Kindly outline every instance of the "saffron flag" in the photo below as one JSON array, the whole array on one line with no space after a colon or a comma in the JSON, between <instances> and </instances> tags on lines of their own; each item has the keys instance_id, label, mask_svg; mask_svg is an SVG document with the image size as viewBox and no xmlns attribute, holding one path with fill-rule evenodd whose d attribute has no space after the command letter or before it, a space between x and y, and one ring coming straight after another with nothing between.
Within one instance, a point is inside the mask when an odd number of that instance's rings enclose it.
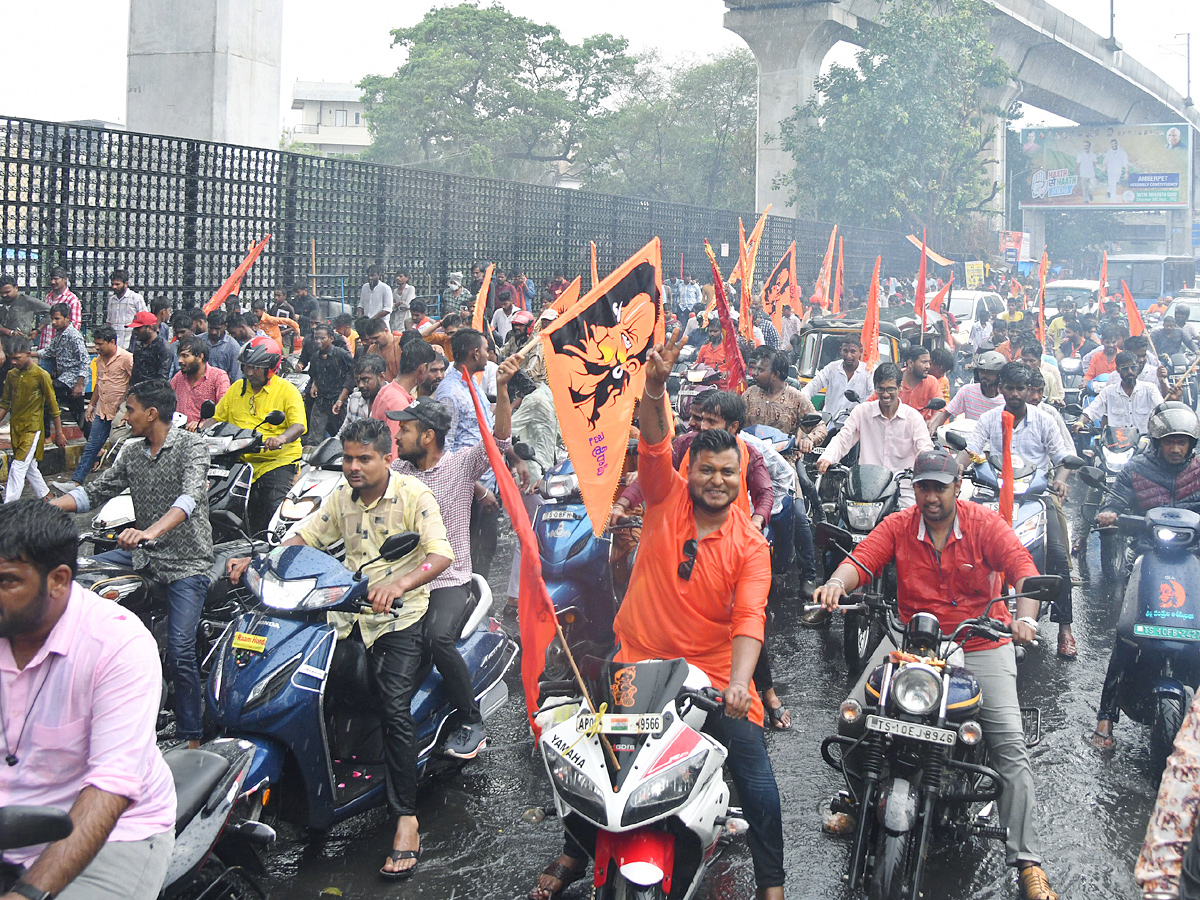
<instances>
[{"instance_id":1,"label":"saffron flag","mask_svg":"<svg viewBox=\"0 0 1200 900\"><path fill-rule=\"evenodd\" d=\"M724 380L719 383L720 389L740 393L744 390L745 365L737 341L727 297L724 289L715 255L710 244L705 240L705 252L709 259L714 279L715 302L718 317L723 329L723 348L726 361L726 375Z\"/></svg>"},{"instance_id":2,"label":"saffron flag","mask_svg":"<svg viewBox=\"0 0 1200 900\"><path fill-rule=\"evenodd\" d=\"M762 302L764 312L771 320L777 331L782 331L782 308L785 304L796 310L798 306L796 287L795 263L796 243L794 240L766 281L763 291Z\"/></svg>"},{"instance_id":3,"label":"saffron flag","mask_svg":"<svg viewBox=\"0 0 1200 900\"><path fill-rule=\"evenodd\" d=\"M869 369L873 369L879 360L879 327L880 317L879 294L879 278L881 262L881 257L877 256L868 292L867 307L862 334L863 347L863 360Z\"/></svg>"},{"instance_id":4,"label":"saffron flag","mask_svg":"<svg viewBox=\"0 0 1200 900\"><path fill-rule=\"evenodd\" d=\"M1137 306L1124 280L1122 280L1122 286L1123 298L1126 312L1129 323L1129 331L1131 336L1142 335L1145 331L1145 326Z\"/></svg>"},{"instance_id":5,"label":"saffron flag","mask_svg":"<svg viewBox=\"0 0 1200 900\"><path fill-rule=\"evenodd\" d=\"M559 315L561 315L569 310L579 299L581 288L581 276L577 276L575 280L562 291L557 299L548 308L553 310Z\"/></svg>"},{"instance_id":6,"label":"saffron flag","mask_svg":"<svg viewBox=\"0 0 1200 900\"><path fill-rule=\"evenodd\" d=\"M541 735L534 720L539 701L539 681L544 669L546 650L558 632L555 610L543 580L538 545L520 492L486 421L473 379L463 375L470 390L487 455L496 477L498 493L509 515L521 549L518 601L518 612L522 651L521 658L522 680L526 696L527 716L536 741Z\"/></svg>"},{"instance_id":7,"label":"saffron flag","mask_svg":"<svg viewBox=\"0 0 1200 900\"><path fill-rule=\"evenodd\" d=\"M923 228L921 247L921 253L914 302L914 311L916 316L920 318L922 327L922 337L926 326L926 311L927 257L926 232Z\"/></svg>"},{"instance_id":8,"label":"saffron flag","mask_svg":"<svg viewBox=\"0 0 1200 900\"><path fill-rule=\"evenodd\" d=\"M829 301L829 289L831 268L833 263L833 254L837 232L837 225L834 225L830 235L828 248L813 292L812 305L825 309Z\"/></svg>"},{"instance_id":9,"label":"saffron flag","mask_svg":"<svg viewBox=\"0 0 1200 900\"><path fill-rule=\"evenodd\" d=\"M946 284L934 297L929 306L929 310L939 316L944 325L944 336L948 342L953 343L953 331L948 317L942 307L945 300L952 288L954 274L952 272L950 279Z\"/></svg>"},{"instance_id":10,"label":"saffron flag","mask_svg":"<svg viewBox=\"0 0 1200 900\"><path fill-rule=\"evenodd\" d=\"M844 276L843 243L843 239L840 235L838 238L838 251L836 272L833 293L831 303L831 312L839 316L841 312L841 302L843 290Z\"/></svg>"},{"instance_id":11,"label":"saffron flag","mask_svg":"<svg viewBox=\"0 0 1200 900\"><path fill-rule=\"evenodd\" d=\"M739 216L739 256L738 271L740 275L740 299L738 328L741 335L745 340L753 342L753 328L752 319L749 313L748 295L752 287L749 257L749 248L745 234L743 222Z\"/></svg>"},{"instance_id":12,"label":"saffron flag","mask_svg":"<svg viewBox=\"0 0 1200 900\"><path fill-rule=\"evenodd\" d=\"M1103 304L1107 297L1107 292L1106 288L1107 282L1107 252L1104 250L1100 273L1099 282L1099 292L1098 297L1101 304Z\"/></svg>"},{"instance_id":13,"label":"saffron flag","mask_svg":"<svg viewBox=\"0 0 1200 900\"><path fill-rule=\"evenodd\" d=\"M546 369L564 442L574 466L584 504L596 535L603 534L617 489L628 440L634 404L644 388L646 355L655 343L664 342L661 247L659 239L655 238L541 331Z\"/></svg>"},{"instance_id":14,"label":"saffron flag","mask_svg":"<svg viewBox=\"0 0 1200 900\"><path fill-rule=\"evenodd\" d=\"M258 243L251 246L246 256L233 272L204 306L203 310L206 315L221 306L231 295L239 290L242 281L249 269L257 259L273 235L269 234Z\"/></svg>"},{"instance_id":15,"label":"saffron flag","mask_svg":"<svg viewBox=\"0 0 1200 900\"><path fill-rule=\"evenodd\" d=\"M495 264L488 264L480 290L475 300L471 327L480 332L484 331L486 308L487 300Z\"/></svg>"},{"instance_id":16,"label":"saffron flag","mask_svg":"<svg viewBox=\"0 0 1200 900\"><path fill-rule=\"evenodd\" d=\"M1038 339L1045 347L1045 320L1044 316L1046 280L1048 269L1048 255L1045 250L1039 265L1038 323L1037 328Z\"/></svg>"},{"instance_id":17,"label":"saffron flag","mask_svg":"<svg viewBox=\"0 0 1200 900\"><path fill-rule=\"evenodd\" d=\"M998 512L1010 526L1012 525L1014 496L1013 481L1013 467L1011 445L1015 419L1011 413L1004 411L1002 415L1003 457Z\"/></svg>"},{"instance_id":18,"label":"saffron flag","mask_svg":"<svg viewBox=\"0 0 1200 900\"><path fill-rule=\"evenodd\" d=\"M591 240L590 245L590 263L591 287L594 289L599 282L598 270L597 249L595 242Z\"/></svg>"}]
</instances>

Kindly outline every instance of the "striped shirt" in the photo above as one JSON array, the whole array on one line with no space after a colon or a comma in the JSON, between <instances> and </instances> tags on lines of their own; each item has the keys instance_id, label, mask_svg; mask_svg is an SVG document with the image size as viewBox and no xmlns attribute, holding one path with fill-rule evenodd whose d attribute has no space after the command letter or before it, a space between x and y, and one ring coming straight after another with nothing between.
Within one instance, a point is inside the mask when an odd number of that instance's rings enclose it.
<instances>
[{"instance_id":1,"label":"striped shirt","mask_svg":"<svg viewBox=\"0 0 1200 900\"><path fill-rule=\"evenodd\" d=\"M69 315L70 323L75 329L81 329L81 305L79 300L67 286L61 295L56 298L52 291L46 295L45 301L47 305L52 306L58 303L66 303L70 311ZM48 349L53 340L55 335L54 327L47 322L40 335L37 349Z\"/></svg>"},{"instance_id":2,"label":"striped shirt","mask_svg":"<svg viewBox=\"0 0 1200 900\"><path fill-rule=\"evenodd\" d=\"M953 417L965 414L969 420L979 420L983 414L992 409L1003 406L1005 398L998 392L994 398L985 398L979 384L972 383L962 386L951 400L945 409Z\"/></svg>"}]
</instances>

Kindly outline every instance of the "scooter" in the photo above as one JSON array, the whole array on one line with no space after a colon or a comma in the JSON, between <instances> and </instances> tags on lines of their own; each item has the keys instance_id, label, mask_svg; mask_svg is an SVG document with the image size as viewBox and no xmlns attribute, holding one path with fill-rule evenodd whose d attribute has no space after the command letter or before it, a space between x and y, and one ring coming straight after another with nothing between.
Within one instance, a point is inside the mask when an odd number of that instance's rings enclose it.
<instances>
[{"instance_id":1,"label":"scooter","mask_svg":"<svg viewBox=\"0 0 1200 900\"><path fill-rule=\"evenodd\" d=\"M717 389L718 382L724 377L720 371L702 363L694 363L686 369L680 382L680 387L675 400L676 411L680 418L686 422L689 417L693 403L700 395Z\"/></svg>"},{"instance_id":2,"label":"scooter","mask_svg":"<svg viewBox=\"0 0 1200 900\"><path fill-rule=\"evenodd\" d=\"M262 447L263 435L256 429L239 428L235 424L217 421L211 424L202 432L208 446L210 457L208 497L215 542L235 539L241 535L241 523L248 522L248 505L253 473L251 465L242 459L243 454L256 451ZM259 424L280 425L286 420L282 410L270 410ZM215 405L206 400L201 409L202 419L210 419L215 411ZM215 515L218 511L227 511L237 517L238 525Z\"/></svg>"},{"instance_id":3,"label":"scooter","mask_svg":"<svg viewBox=\"0 0 1200 900\"><path fill-rule=\"evenodd\" d=\"M1107 488L1111 490L1118 476L1135 453L1143 452L1148 445L1148 436L1143 436L1134 428L1107 426L1102 429L1094 426L1085 432L1092 435L1092 442L1088 452L1103 475ZM1125 540L1119 529L1099 529L1100 554L1102 578L1106 586L1114 586L1119 582L1124 568L1125 556ZM1083 521L1093 522L1102 500L1102 490L1089 490L1082 507ZM1082 546L1086 551L1086 540Z\"/></svg>"},{"instance_id":4,"label":"scooter","mask_svg":"<svg viewBox=\"0 0 1200 900\"><path fill-rule=\"evenodd\" d=\"M214 653L215 659L205 690L205 699L218 732L251 742L255 749L244 796L252 819L260 816L269 803L284 818L321 831L386 801L380 707L369 679L367 651L360 639L341 639L326 621L327 612L367 612L368 580L314 547L280 546L250 563L245 585L260 605L229 626ZM509 692L503 679L518 650L496 621L488 618L492 597L485 580L475 575L470 585L474 600L461 624L458 648L470 670L481 713L485 721L506 701ZM438 744L454 711L436 670L430 670L412 700L419 775L425 778L436 768ZM416 550L421 538L414 531L390 535L382 544L380 558L394 563Z\"/></svg>"},{"instance_id":5,"label":"scooter","mask_svg":"<svg viewBox=\"0 0 1200 900\"><path fill-rule=\"evenodd\" d=\"M272 546L276 546L296 533L300 526L311 517L342 480L342 442L335 437L330 437L315 447L310 454L295 483L289 491L285 500L273 515L267 531L266 540ZM343 551L340 545L329 548L330 554L340 559Z\"/></svg>"},{"instance_id":6,"label":"scooter","mask_svg":"<svg viewBox=\"0 0 1200 900\"><path fill-rule=\"evenodd\" d=\"M721 700L702 671L681 659L655 660L625 664L588 658L581 661L592 682L591 695L600 706L598 715L584 709L542 733L539 746L553 789L555 806L567 830L594 859L594 896L600 900L631 900L635 898L685 900L693 897L723 841L748 827L729 808L729 791L721 771L728 752L720 743L701 731L708 715L721 709ZM601 736L610 741L618 769L606 759Z\"/></svg>"},{"instance_id":7,"label":"scooter","mask_svg":"<svg viewBox=\"0 0 1200 900\"><path fill-rule=\"evenodd\" d=\"M1058 362L1064 390L1065 405L1080 405L1083 399L1082 394L1082 377L1084 373L1081 359L1077 357L1067 357Z\"/></svg>"},{"instance_id":8,"label":"scooter","mask_svg":"<svg viewBox=\"0 0 1200 900\"><path fill-rule=\"evenodd\" d=\"M676 399L683 384L687 381L686 372L695 361L699 350L695 345L685 344L680 350L678 357L667 380L667 391L671 398L672 405L677 408Z\"/></svg>"}]
</instances>

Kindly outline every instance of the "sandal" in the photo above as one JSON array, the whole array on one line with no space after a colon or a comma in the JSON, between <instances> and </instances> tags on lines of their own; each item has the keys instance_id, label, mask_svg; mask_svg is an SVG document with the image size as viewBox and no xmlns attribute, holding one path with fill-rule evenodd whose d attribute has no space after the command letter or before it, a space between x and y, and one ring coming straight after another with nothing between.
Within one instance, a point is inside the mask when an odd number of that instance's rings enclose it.
<instances>
[{"instance_id":1,"label":"sandal","mask_svg":"<svg viewBox=\"0 0 1200 900\"><path fill-rule=\"evenodd\" d=\"M1112 722L1109 721L1106 729L1102 731L1098 722L1092 736L1092 742L1095 747L1106 750L1111 749L1115 746L1115 740L1112 733Z\"/></svg>"},{"instance_id":2,"label":"sandal","mask_svg":"<svg viewBox=\"0 0 1200 900\"><path fill-rule=\"evenodd\" d=\"M414 865L406 869L396 871L392 871L382 868L378 871L383 880L392 881L406 880L414 875L423 851L419 847L416 851L408 850L392 850L388 856L388 861L394 864L403 860L414 859Z\"/></svg>"},{"instance_id":3,"label":"sandal","mask_svg":"<svg viewBox=\"0 0 1200 900\"><path fill-rule=\"evenodd\" d=\"M776 730L789 730L791 726L790 714L785 706L781 704L779 707L766 707L767 716L772 728Z\"/></svg>"},{"instance_id":4,"label":"sandal","mask_svg":"<svg viewBox=\"0 0 1200 900\"><path fill-rule=\"evenodd\" d=\"M1021 894L1023 900L1058 900L1058 895L1051 890L1046 874L1040 866L1032 865L1020 870L1019 883Z\"/></svg>"},{"instance_id":5,"label":"sandal","mask_svg":"<svg viewBox=\"0 0 1200 900\"><path fill-rule=\"evenodd\" d=\"M563 864L556 859L544 869L541 875L551 877L559 882L559 887L552 891L535 885L528 894L528 900L554 900L572 884L582 878L586 871L586 860L576 868Z\"/></svg>"}]
</instances>

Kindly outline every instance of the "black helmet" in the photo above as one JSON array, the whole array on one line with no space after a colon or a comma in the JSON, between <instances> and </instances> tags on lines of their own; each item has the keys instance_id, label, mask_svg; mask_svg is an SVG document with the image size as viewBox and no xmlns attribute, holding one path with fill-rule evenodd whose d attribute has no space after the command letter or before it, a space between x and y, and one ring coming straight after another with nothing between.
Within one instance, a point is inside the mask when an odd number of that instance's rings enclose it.
<instances>
[{"instance_id":1,"label":"black helmet","mask_svg":"<svg viewBox=\"0 0 1200 900\"><path fill-rule=\"evenodd\" d=\"M1162 438L1175 435L1189 437L1193 450L1200 439L1200 419L1195 411L1186 404L1178 401L1167 401L1155 407L1148 420L1148 431L1153 447L1157 451L1158 443Z\"/></svg>"}]
</instances>

